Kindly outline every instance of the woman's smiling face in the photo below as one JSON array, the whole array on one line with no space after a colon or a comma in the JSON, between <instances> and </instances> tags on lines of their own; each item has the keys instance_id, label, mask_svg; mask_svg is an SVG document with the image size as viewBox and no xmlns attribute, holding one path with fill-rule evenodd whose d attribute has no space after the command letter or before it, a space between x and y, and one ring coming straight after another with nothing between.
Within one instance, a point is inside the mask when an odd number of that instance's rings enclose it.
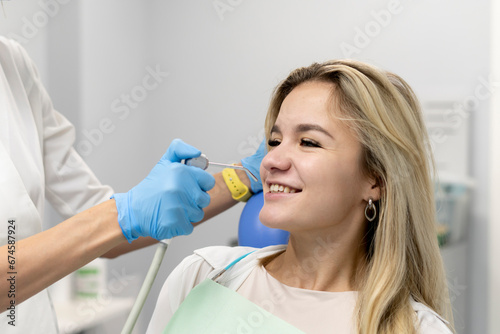
<instances>
[{"instance_id":1,"label":"woman's smiling face","mask_svg":"<svg viewBox=\"0 0 500 334\"><path fill-rule=\"evenodd\" d=\"M364 222L364 208L369 197L378 198L375 183L362 172L362 147L354 132L336 117L340 115L335 102L335 86L329 83L313 81L304 83L293 89L283 102L269 138L270 150L263 160L260 172L262 177L265 202L260 214L260 219L265 225L290 231L299 231L327 229L337 226L351 226L354 221L359 225Z\"/></svg>"}]
</instances>

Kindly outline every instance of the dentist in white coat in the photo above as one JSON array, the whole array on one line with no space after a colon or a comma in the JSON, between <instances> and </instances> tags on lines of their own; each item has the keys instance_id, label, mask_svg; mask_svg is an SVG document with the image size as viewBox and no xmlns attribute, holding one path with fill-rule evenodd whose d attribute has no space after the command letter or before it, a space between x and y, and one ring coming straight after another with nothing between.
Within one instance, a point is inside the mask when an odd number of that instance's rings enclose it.
<instances>
[{"instance_id":1,"label":"dentist in white coat","mask_svg":"<svg viewBox=\"0 0 500 334\"><path fill-rule=\"evenodd\" d=\"M115 256L160 240L191 233L194 223L211 217L237 203L226 186L220 173L213 176L198 168L181 164L180 160L198 156L201 152L177 139L173 141L167 152L144 180L126 194L114 194L111 188L100 183L72 146L75 138L74 127L60 114L54 110L50 99L41 82L36 69L26 52L18 43L0 36L0 333L58 333L57 322L46 288L61 278L99 256ZM45 198L67 220L46 231L41 229ZM242 164L257 175L265 150L262 144L257 154L242 160ZM237 171L241 181L251 187L254 192L259 191L260 182L252 183L244 172Z\"/></svg>"}]
</instances>

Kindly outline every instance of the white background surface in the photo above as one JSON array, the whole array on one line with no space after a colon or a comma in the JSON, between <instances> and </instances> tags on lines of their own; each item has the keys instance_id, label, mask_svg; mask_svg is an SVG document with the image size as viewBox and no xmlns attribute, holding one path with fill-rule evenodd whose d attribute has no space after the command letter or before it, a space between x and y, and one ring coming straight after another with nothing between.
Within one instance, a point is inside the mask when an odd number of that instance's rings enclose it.
<instances>
[{"instance_id":1,"label":"white background surface","mask_svg":"<svg viewBox=\"0 0 500 334\"><path fill-rule=\"evenodd\" d=\"M491 168L490 211L489 256L488 260L489 268L489 287L491 296L489 300L489 327L490 333L495 333L500 331L500 299L500 284L500 266L498 266L498 255L500 255L500 244L497 239L500 234L500 217L497 212L498 204L498 198L500 198L500 130L500 90L496 89L493 94L490 111L491 123L491 148L490 152L491 160L490 164ZM492 32L491 38L492 48L492 59L491 64L494 77L494 81L498 82L500 75L500 24L497 19L500 15L500 2L494 1L491 12Z\"/></svg>"},{"instance_id":2,"label":"white background surface","mask_svg":"<svg viewBox=\"0 0 500 334\"><path fill-rule=\"evenodd\" d=\"M228 162L237 161L257 147L271 91L292 69L318 61L346 57L340 46L348 44L361 47L351 57L366 61L399 74L409 82L423 102L439 100L464 101L485 92L482 82L492 73L490 58L492 36L490 11L493 1L444 0L440 1L349 1L261 0L181 1L139 0L117 1L75 0L30 2L16 0L3 3L7 18L0 13L0 34L20 38L39 67L56 107L77 126L77 145L85 159L102 181L111 185L118 191L126 191L141 180L162 155L173 138L179 137L198 147L213 161ZM463 119L457 126L469 126L471 130L469 165L465 168L476 181L469 234L469 277L464 292L470 300L463 333L487 333L488 316L500 313L487 286L495 273L487 267L500 255L489 236L490 144L490 133L500 129L492 128L489 97L478 99L476 115ZM138 326L143 331L153 310L155 300L163 281L176 264L194 249L212 244L226 244L237 235L237 219L243 206L239 205L210 222L199 227L192 236L177 239L170 248ZM149 265L155 249L147 249L109 262L109 272L120 273L130 278L119 295L133 296ZM148 69L158 67L169 74L157 88L149 92L128 115L113 112L113 101L140 89ZM399 3L397 13L374 30L365 45L356 44L359 32L377 26L377 13L389 9L391 3ZM94 133L103 119L109 119L114 129L89 146L85 133ZM213 3L222 3L231 8L220 16Z\"/></svg>"}]
</instances>

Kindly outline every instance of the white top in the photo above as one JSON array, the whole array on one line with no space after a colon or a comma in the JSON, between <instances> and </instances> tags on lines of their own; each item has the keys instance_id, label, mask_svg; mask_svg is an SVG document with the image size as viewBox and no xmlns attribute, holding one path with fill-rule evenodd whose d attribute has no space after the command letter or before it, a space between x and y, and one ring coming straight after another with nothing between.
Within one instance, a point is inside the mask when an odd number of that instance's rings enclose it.
<instances>
[{"instance_id":1,"label":"white top","mask_svg":"<svg viewBox=\"0 0 500 334\"><path fill-rule=\"evenodd\" d=\"M256 266L241 286L237 292L259 306L306 333L326 334L337 333L355 333L352 327L352 315L357 301L357 291L337 292L316 291L291 287L283 284L269 274L263 266ZM329 317L325 317L326 311Z\"/></svg>"},{"instance_id":2,"label":"white top","mask_svg":"<svg viewBox=\"0 0 500 334\"><path fill-rule=\"evenodd\" d=\"M285 249L287 245L279 245L258 249L243 259L221 276L220 283L234 290L271 313L283 319L306 333L332 333L332 328L337 333L354 333L352 325L352 315L356 302L357 292L325 292L302 289L286 286L268 274L266 270L258 264L259 259L270 255ZM218 246L204 248L196 251L180 263L168 277L158 297L157 304L149 325L147 334L161 333L176 310L193 287L202 282L205 278L210 277L236 259L241 256L255 250L248 247L230 247ZM451 333L442 318L429 308L411 299L411 304L416 313L422 334L447 334Z\"/></svg>"},{"instance_id":3,"label":"white top","mask_svg":"<svg viewBox=\"0 0 500 334\"><path fill-rule=\"evenodd\" d=\"M36 68L24 49L16 42L0 36L0 246L7 244L8 238L8 221L14 218L16 226L14 236L16 242L40 232L46 198L63 217L67 218L107 199L112 195L112 189L101 184L72 146L75 139L75 132L73 127L62 115L55 111L50 99L41 82ZM46 289L28 300L16 306L15 315L15 327L8 324L7 312L0 314L0 333L57 333L55 316Z\"/></svg>"}]
</instances>

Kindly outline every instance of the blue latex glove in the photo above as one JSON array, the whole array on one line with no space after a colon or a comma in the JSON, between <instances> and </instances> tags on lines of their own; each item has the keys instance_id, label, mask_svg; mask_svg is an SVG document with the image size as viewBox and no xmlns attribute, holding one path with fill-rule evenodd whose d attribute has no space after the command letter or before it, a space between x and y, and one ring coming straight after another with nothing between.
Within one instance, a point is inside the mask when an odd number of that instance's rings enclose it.
<instances>
[{"instance_id":1,"label":"blue latex glove","mask_svg":"<svg viewBox=\"0 0 500 334\"><path fill-rule=\"evenodd\" d=\"M209 205L210 197L206 192L215 186L215 180L213 176L199 168L182 164L180 160L197 157L201 154L199 150L185 143L179 139L175 139L169 147L166 153L143 181L126 193L114 194L111 198L115 199L118 212L118 220L123 233L129 242L131 242L141 236L149 236L158 240L167 239L180 235L190 234L193 230L192 222L199 222L204 216L203 208Z\"/></svg>"},{"instance_id":2,"label":"blue latex glove","mask_svg":"<svg viewBox=\"0 0 500 334\"><path fill-rule=\"evenodd\" d=\"M265 142L265 138L258 147L257 151L253 155L248 157L241 160L242 165L248 169L257 177L258 181L254 181L253 179L249 177L251 182L251 189L254 194L262 191L262 183L260 175L260 166L264 157L267 153L267 148Z\"/></svg>"}]
</instances>

